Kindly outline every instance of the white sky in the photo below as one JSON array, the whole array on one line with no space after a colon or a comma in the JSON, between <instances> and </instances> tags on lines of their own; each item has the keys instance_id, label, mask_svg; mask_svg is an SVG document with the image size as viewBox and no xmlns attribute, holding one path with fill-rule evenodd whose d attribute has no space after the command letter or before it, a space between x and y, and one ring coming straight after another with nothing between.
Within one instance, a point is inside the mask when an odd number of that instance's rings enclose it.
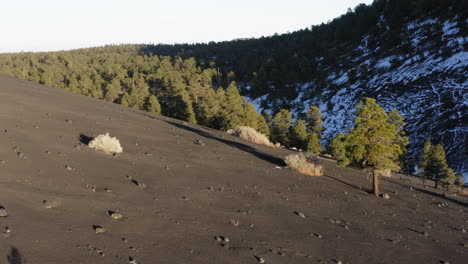
<instances>
[{"instance_id":1,"label":"white sky","mask_svg":"<svg viewBox=\"0 0 468 264\"><path fill-rule=\"evenodd\" d=\"M328 21L346 12L348 8L352 8L361 3L370 4L373 0L201 0L73 0L0 0L0 52L41 51L62 50L111 44L134 43L190 43L229 40L237 38L268 36L272 34L298 30Z\"/></svg>"}]
</instances>

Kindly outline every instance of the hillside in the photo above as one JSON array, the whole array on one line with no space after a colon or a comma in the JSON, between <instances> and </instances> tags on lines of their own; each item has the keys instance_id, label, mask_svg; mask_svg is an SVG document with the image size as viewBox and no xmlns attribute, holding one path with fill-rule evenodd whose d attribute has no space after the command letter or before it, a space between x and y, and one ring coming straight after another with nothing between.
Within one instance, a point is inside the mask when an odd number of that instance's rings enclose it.
<instances>
[{"instance_id":1,"label":"hillside","mask_svg":"<svg viewBox=\"0 0 468 264\"><path fill-rule=\"evenodd\" d=\"M218 131L57 89L0 75L0 232L0 259L12 263L258 263L261 257L267 263L387 263L441 262L462 263L468 256L466 213L467 198L425 187L413 179L398 175L382 180L382 191L391 195L389 200L374 197L366 191L371 185L370 179L360 170L338 168L333 161L323 160L326 175L322 177L304 176L283 167L282 157L292 152L252 144ZM115 157L89 148L85 144L89 138L106 132L120 139L124 152ZM123 214L123 219L115 220L110 217L109 210ZM104 227L106 232L97 234L93 226Z\"/></svg>"},{"instance_id":2,"label":"hillside","mask_svg":"<svg viewBox=\"0 0 468 264\"><path fill-rule=\"evenodd\" d=\"M39 83L146 110L150 95L160 103L160 110L163 115L223 130L235 127L234 124L249 125L266 134L270 132L265 120L231 90L234 103L225 102L223 88L236 86L243 95L256 106L257 111L269 110L274 114L282 108L292 109L295 118L303 118L304 111L312 104L319 106L324 118L323 145L340 132L345 133L352 125L356 106L363 97L373 97L387 110L398 109L406 120L406 131L410 138L409 152L406 158L405 172L415 172L423 142L428 139L445 147L450 166L467 174L467 144L468 82L466 76L468 69L468 7L466 1L458 0L437 1L429 0L377 0L371 5L360 5L326 24L317 25L290 33L265 37L204 44L150 45L133 45L111 46L63 52L0 54L0 72Z\"/></svg>"}]
</instances>

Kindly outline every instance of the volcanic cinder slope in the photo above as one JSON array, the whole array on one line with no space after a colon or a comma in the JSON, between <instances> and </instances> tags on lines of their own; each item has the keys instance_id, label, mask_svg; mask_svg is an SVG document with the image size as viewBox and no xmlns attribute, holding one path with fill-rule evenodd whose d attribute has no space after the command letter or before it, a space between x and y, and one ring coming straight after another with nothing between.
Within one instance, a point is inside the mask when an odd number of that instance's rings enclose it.
<instances>
[{"instance_id":1,"label":"volcanic cinder slope","mask_svg":"<svg viewBox=\"0 0 468 264\"><path fill-rule=\"evenodd\" d=\"M390 194L391 199L376 198L365 191L371 186L369 177L360 170L338 168L333 161L323 160L326 175L322 177L305 176L283 167L282 157L293 152L253 144L220 132L63 91L0 75L0 204L9 215L0 219L0 263L113 263L204 263L288 263L436 263L443 261L461 263L468 258L466 198L424 187L413 179L397 176L382 180L382 191ZM107 132L117 137L125 150L116 157L94 150L85 145L89 138ZM119 212L124 218L113 220L108 211ZM96 233L96 226L104 227L105 233Z\"/></svg>"}]
</instances>

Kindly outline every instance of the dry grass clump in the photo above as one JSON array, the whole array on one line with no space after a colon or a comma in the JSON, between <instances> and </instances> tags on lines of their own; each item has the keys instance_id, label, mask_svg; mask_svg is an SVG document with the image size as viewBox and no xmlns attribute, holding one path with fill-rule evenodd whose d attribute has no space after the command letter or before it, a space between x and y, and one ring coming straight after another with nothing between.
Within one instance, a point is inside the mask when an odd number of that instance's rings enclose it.
<instances>
[{"instance_id":1,"label":"dry grass clump","mask_svg":"<svg viewBox=\"0 0 468 264\"><path fill-rule=\"evenodd\" d=\"M89 142L88 146L94 149L103 151L104 152L108 154L113 154L122 153L123 151L119 141L116 137L110 137L108 132L107 134L103 134L99 135L95 138Z\"/></svg>"},{"instance_id":2,"label":"dry grass clump","mask_svg":"<svg viewBox=\"0 0 468 264\"><path fill-rule=\"evenodd\" d=\"M299 154L294 154L286 156L284 160L287 165L293 169L303 174L309 175L312 176L323 176L323 167L319 164L318 160L315 159L311 156L307 156L301 153Z\"/></svg>"},{"instance_id":3,"label":"dry grass clump","mask_svg":"<svg viewBox=\"0 0 468 264\"><path fill-rule=\"evenodd\" d=\"M227 133L247 140L254 142L254 143L266 145L271 147L275 147L275 145L269 141L269 139L264 135L260 133L254 129L250 127L244 126L240 126L235 129L231 129L227 131Z\"/></svg>"}]
</instances>

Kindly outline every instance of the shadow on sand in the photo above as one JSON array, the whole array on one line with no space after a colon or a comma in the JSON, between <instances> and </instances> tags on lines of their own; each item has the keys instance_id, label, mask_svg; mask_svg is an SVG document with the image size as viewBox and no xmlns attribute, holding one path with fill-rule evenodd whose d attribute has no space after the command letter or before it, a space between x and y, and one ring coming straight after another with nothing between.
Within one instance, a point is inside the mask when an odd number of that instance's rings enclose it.
<instances>
[{"instance_id":1,"label":"shadow on sand","mask_svg":"<svg viewBox=\"0 0 468 264\"><path fill-rule=\"evenodd\" d=\"M452 202L465 207L468 207L468 203L452 198L446 196L446 195L435 192L408 185L397 182L393 180L388 179L384 179L385 181L408 188L411 187L414 189L412 190L418 191L422 193L440 198L444 199L448 201Z\"/></svg>"},{"instance_id":2,"label":"shadow on sand","mask_svg":"<svg viewBox=\"0 0 468 264\"><path fill-rule=\"evenodd\" d=\"M372 190L369 189L364 187L355 185L344 181L338 178L325 174L324 176L339 182L343 184L347 185L351 187L359 190L364 191L369 194L372 194Z\"/></svg>"},{"instance_id":3,"label":"shadow on sand","mask_svg":"<svg viewBox=\"0 0 468 264\"><path fill-rule=\"evenodd\" d=\"M261 152L254 148L245 144L225 139L214 136L211 134L201 130L182 124L171 121L164 120L167 123L174 126L197 134L206 138L218 141L223 143L227 145L249 153L256 157L273 164L280 166L286 166L283 160L277 157ZM154 118L149 116L147 117Z\"/></svg>"},{"instance_id":4,"label":"shadow on sand","mask_svg":"<svg viewBox=\"0 0 468 264\"><path fill-rule=\"evenodd\" d=\"M12 247L9 255L7 256L8 264L24 264L22 255L20 253L18 249L14 247Z\"/></svg>"},{"instance_id":5,"label":"shadow on sand","mask_svg":"<svg viewBox=\"0 0 468 264\"><path fill-rule=\"evenodd\" d=\"M82 133L81 133L79 137L79 141L84 144L86 145L90 144L88 143L94 139L95 138L86 135Z\"/></svg>"}]
</instances>

